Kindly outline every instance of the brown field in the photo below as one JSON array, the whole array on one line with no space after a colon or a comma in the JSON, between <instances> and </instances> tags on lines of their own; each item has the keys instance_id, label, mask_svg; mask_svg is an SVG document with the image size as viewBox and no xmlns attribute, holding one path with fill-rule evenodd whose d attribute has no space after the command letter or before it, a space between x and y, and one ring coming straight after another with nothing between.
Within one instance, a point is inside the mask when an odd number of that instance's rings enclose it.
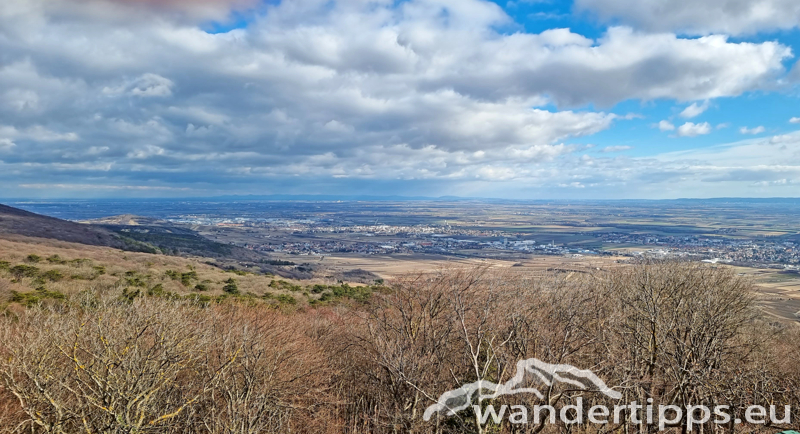
<instances>
[{"instance_id":1,"label":"brown field","mask_svg":"<svg viewBox=\"0 0 800 434\"><path fill-rule=\"evenodd\" d=\"M467 268L479 266L486 266L499 269L508 269L516 273L523 273L534 274L557 270L565 270L582 272L600 269L605 269L621 266L617 261L626 259L622 257L591 257L587 256L572 258L557 256L532 256L526 259L506 260L502 259L458 258L441 255L416 254L412 255L353 255L309 256L307 262L319 262L335 270L360 269L372 272L385 279L389 279L411 273L424 273L431 272L444 268ZM298 256L284 255L274 255L278 258L297 261Z\"/></svg>"}]
</instances>

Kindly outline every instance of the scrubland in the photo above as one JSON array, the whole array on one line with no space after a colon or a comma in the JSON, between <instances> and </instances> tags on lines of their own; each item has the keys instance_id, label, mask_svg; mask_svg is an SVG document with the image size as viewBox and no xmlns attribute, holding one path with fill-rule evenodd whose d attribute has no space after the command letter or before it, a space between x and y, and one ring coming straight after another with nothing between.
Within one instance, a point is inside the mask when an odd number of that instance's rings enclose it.
<instances>
[{"instance_id":1,"label":"scrubland","mask_svg":"<svg viewBox=\"0 0 800 434\"><path fill-rule=\"evenodd\" d=\"M477 423L471 410L425 422L421 415L444 392L481 379L501 384L514 375L517 361L532 358L589 369L622 395L621 404L652 399L654 404L729 405L740 417L747 405L759 405L792 406L791 423L767 427L705 424L703 432L769 432L797 426L800 408L800 333L795 324L766 321L755 305L751 282L727 269L692 263L652 262L595 273L559 273L531 276L483 267L447 269L399 277L378 288L301 287L265 276L232 274L177 258L119 252L53 250L53 246L15 248L0 272L0 289L7 298L0 331L0 433L543 433L656 432L657 428L626 422L604 425ZM480 403L566 406L581 400L586 407L601 403L613 407L616 402L595 391L577 390L562 382L540 388L543 397L523 393ZM224 292L227 277L236 280L238 293ZM11 300L24 289L36 299ZM21 265L38 268L29 276L14 267ZM212 281L204 292L191 287L205 280ZM53 269L64 275L61 279L47 280ZM281 294L294 298L296 303L276 301ZM184 273L197 273L185 284Z\"/></svg>"},{"instance_id":2,"label":"scrubland","mask_svg":"<svg viewBox=\"0 0 800 434\"><path fill-rule=\"evenodd\" d=\"M205 258L186 258L155 254L127 252L109 248L23 237L0 239L0 308L17 309L20 305L29 306L50 300L61 300L85 291L108 292L120 292L130 299L145 296L190 300L202 304L231 301L269 304L280 308L291 309L310 304L323 304L343 298L363 299L381 286L376 282L371 285L322 279L300 281L239 269L224 270L209 264Z\"/></svg>"}]
</instances>

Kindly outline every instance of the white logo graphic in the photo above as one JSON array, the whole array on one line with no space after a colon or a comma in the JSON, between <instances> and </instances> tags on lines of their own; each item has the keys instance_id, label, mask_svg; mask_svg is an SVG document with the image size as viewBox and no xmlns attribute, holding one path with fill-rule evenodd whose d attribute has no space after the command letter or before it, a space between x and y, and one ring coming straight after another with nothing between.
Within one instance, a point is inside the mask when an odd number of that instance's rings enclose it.
<instances>
[{"instance_id":1,"label":"white logo graphic","mask_svg":"<svg viewBox=\"0 0 800 434\"><path fill-rule=\"evenodd\" d=\"M540 383L549 387L555 382L559 382L569 384L583 390L600 392L613 399L621 399L622 395L608 387L605 383L592 372L588 370L582 370L568 364L548 364L532 357L532 359L518 361L515 376L504 384L498 384L488 381L479 381L464 385L458 389L447 391L440 396L437 403L428 407L423 416L425 421L429 421L434 414L445 412L445 416L451 416L462 410L469 408L472 403L473 396L477 394L477 402L487 399L494 399L504 395L512 395L524 393L532 393L542 400L545 396L533 385Z\"/></svg>"}]
</instances>

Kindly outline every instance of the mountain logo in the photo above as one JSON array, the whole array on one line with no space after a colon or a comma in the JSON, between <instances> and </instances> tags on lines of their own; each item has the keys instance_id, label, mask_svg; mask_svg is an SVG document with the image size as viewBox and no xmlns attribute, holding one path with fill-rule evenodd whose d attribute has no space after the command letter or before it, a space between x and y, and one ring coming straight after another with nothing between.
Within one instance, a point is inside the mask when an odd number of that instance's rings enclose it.
<instances>
[{"instance_id":1,"label":"mountain logo","mask_svg":"<svg viewBox=\"0 0 800 434\"><path fill-rule=\"evenodd\" d=\"M620 393L609 388L602 380L589 370L582 370L568 364L549 364L533 358L519 361L516 366L517 370L513 378L502 384L498 384L488 381L482 381L466 384L457 389L448 391L442 394L436 403L428 407L424 413L423 417L425 421L429 421L433 415L443 413L447 416L451 416L462 410L469 408L476 397L479 403L486 399L494 399L501 396L528 393L535 394L539 399L544 399L544 394L534 386L542 384L548 387L558 382L568 384L582 390L601 392L610 398L617 400L623 398Z\"/></svg>"}]
</instances>

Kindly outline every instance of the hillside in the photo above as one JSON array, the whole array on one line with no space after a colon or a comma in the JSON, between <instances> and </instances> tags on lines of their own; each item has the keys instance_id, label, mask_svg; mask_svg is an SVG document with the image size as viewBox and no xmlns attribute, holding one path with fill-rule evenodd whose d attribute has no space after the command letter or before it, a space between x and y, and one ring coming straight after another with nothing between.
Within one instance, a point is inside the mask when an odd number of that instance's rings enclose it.
<instances>
[{"instance_id":1,"label":"hillside","mask_svg":"<svg viewBox=\"0 0 800 434\"><path fill-rule=\"evenodd\" d=\"M173 225L168 221L130 215L115 216L79 223L72 222L33 213L0 204L0 236L14 235L48 239L95 246L110 247L127 251L151 253L162 253L175 256L198 256L215 259L221 262L221 266L234 266L241 262L246 262L250 265L269 261L266 256L249 250L208 240L190 229ZM265 266L267 272L274 271Z\"/></svg>"},{"instance_id":2,"label":"hillside","mask_svg":"<svg viewBox=\"0 0 800 434\"><path fill-rule=\"evenodd\" d=\"M128 238L120 236L109 230L103 228L81 224L41 215L0 204L0 235L16 235L28 237L42 238L89 245L111 247L125 250L146 252L153 251L152 247Z\"/></svg>"},{"instance_id":3,"label":"hillside","mask_svg":"<svg viewBox=\"0 0 800 434\"><path fill-rule=\"evenodd\" d=\"M256 267L252 271L238 270L224 270L208 264L204 258L189 258L125 251L104 247L17 236L0 240L0 311L9 306L32 305L42 302L57 301L87 290L119 294L130 299L142 297L171 298L185 298L206 303L229 301L257 302L286 307L299 307L333 302L342 299L362 300L373 291L370 287L337 283L338 277L327 278L323 276L302 282L283 278L273 274L264 274Z\"/></svg>"}]
</instances>

